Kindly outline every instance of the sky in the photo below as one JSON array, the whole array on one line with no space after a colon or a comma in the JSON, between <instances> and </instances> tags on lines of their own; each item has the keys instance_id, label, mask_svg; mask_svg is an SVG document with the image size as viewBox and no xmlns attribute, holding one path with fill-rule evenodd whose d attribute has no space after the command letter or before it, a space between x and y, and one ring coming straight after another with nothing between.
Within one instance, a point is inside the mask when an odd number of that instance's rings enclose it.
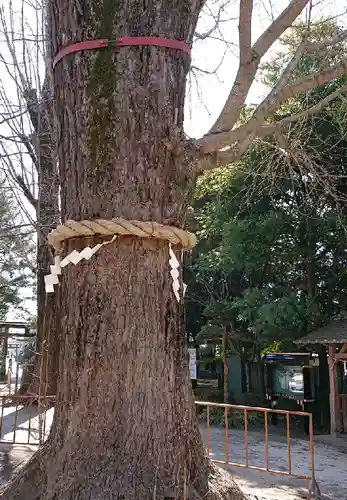
<instances>
[{"instance_id":1,"label":"sky","mask_svg":"<svg viewBox=\"0 0 347 500\"><path fill-rule=\"evenodd\" d=\"M209 38L203 41L197 41L193 47L192 56L192 66L198 68L190 73L187 83L187 94L185 114L185 131L189 137L199 137L206 133L215 121L223 106L230 90L236 74L238 63L238 55L237 36L239 0L230 0L221 19L218 30ZM252 37L254 42L270 24L272 18L277 16L288 4L288 0L255 0L252 24ZM39 89L43 77L44 69L41 55L35 43L27 42L25 58L23 55L23 45L19 39L15 44L19 63L27 78L31 79ZM347 9L347 0L313 0L312 19L318 19L324 17L338 17L340 23L347 24L347 15L341 16ZM18 107L19 99L12 77L2 70L0 74L0 114L3 107L1 103L1 93L5 93L9 101ZM226 4L228 0L210 0L207 5L198 23L197 32L204 33L209 30L214 23L211 13L216 13L222 1ZM25 29L27 38L31 39L41 33L41 12L26 7ZM259 102L265 94L266 90L262 84L257 80L252 87L247 102L254 103ZM20 12L21 0L12 0L12 4L15 14L13 18L13 31L21 31ZM0 54L7 60L12 59L0 32ZM8 15L8 10L11 0L0 0L0 6L7 10L7 22L11 21ZM266 59L270 59L275 55L280 45L275 44L268 53ZM33 216L33 212L24 198L20 196L19 201ZM34 303L25 302L32 312L36 311ZM9 319L14 320L17 316L17 311L11 311ZM9 131L0 124L0 133L5 135ZM23 129L27 129L27 123L24 118L20 125ZM207 74L203 72L212 72L218 67L216 74ZM28 175L32 175L30 167L28 165ZM307 11L302 14L303 20L307 15ZM28 291L24 290L23 297L27 295ZM30 0L32 4L36 0Z\"/></svg>"}]
</instances>

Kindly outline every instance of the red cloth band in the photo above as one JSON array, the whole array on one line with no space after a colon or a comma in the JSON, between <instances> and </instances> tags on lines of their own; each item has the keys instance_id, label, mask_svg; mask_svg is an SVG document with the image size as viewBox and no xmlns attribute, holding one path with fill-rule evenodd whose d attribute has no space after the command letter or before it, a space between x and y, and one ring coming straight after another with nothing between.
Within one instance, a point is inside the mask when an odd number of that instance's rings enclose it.
<instances>
[{"instance_id":1,"label":"red cloth band","mask_svg":"<svg viewBox=\"0 0 347 500\"><path fill-rule=\"evenodd\" d=\"M186 43L187 42L156 37L123 37L113 42L110 40L89 40L72 44L64 47L57 54L53 61L53 70L61 59L67 55L80 51L87 50L98 49L107 47L112 43L114 43L115 47L136 46L153 46L169 48L178 50L191 54L191 47Z\"/></svg>"}]
</instances>

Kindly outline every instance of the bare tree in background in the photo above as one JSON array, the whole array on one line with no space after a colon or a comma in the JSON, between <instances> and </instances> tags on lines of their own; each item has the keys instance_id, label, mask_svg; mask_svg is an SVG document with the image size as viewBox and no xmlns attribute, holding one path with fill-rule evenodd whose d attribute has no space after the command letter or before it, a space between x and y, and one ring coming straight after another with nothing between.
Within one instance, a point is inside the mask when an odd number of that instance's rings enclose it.
<instances>
[{"instance_id":1,"label":"bare tree in background","mask_svg":"<svg viewBox=\"0 0 347 500\"><path fill-rule=\"evenodd\" d=\"M58 384L58 400L50 439L0 496L4 500L103 500L149 500L154 498L223 499L241 500L246 498L226 473L217 470L206 458L196 419L188 367L187 351L179 317L180 307L172 293L168 264L168 245L155 239L119 237L116 242L104 247L91 260L72 267L63 274L62 293L63 323L60 362L63 375ZM223 165L231 165L256 138L273 134L286 124L271 124L266 121L291 97L311 90L347 72L343 58L331 63L326 53L347 36L347 32L341 31L331 39L316 43L308 38L312 6L310 0L292 0L254 43L251 36L253 0L239 0L239 68L227 102L208 134L196 141L188 140L183 132L183 113L189 61L187 55L161 48L143 47L87 51L65 57L56 67L54 81L59 137L58 151L61 179L63 221L119 217L129 220L150 221L182 227L187 216L188 194L199 172ZM72 2L68 0L49 0L48 21L51 37L51 57L67 42L98 38L114 40L123 35L151 35L192 42L198 19L205 4L204 0L133 0ZM275 86L246 123L239 125L248 94L262 59L270 48L308 7L308 29L295 54ZM295 80L295 68L307 50L321 55L327 66ZM76 238L66 244L65 252L84 247L87 241ZM317 113L327 100L306 113Z\"/></svg>"},{"instance_id":2,"label":"bare tree in background","mask_svg":"<svg viewBox=\"0 0 347 500\"><path fill-rule=\"evenodd\" d=\"M207 134L196 142L200 148L199 167L202 171L231 164L238 160L255 139L285 133L286 127L298 121L318 113L328 104L344 95L347 90L346 85L333 92L318 104L302 113L288 117L275 123L268 122L270 118L291 98L314 89L346 74L347 70L347 59L336 58L333 64L331 55L336 47L347 39L347 29L338 30L334 36L321 42L310 42L310 34L311 16L307 16L307 31L303 33L302 41L277 82L271 91L256 108L248 120L240 124L240 120L251 87L255 80L261 61L271 47L286 31L307 7L309 12L313 10L312 0L303 0L289 2L287 7L258 39L252 44L251 32L253 4L251 0L240 0L239 27L239 64L237 74L228 98L218 118ZM303 56L311 53L321 58L321 66L316 72L295 78L297 68Z\"/></svg>"},{"instance_id":3,"label":"bare tree in background","mask_svg":"<svg viewBox=\"0 0 347 500\"><path fill-rule=\"evenodd\" d=\"M44 65L45 56L44 51L45 44L42 26L43 7L39 0L32 2L23 0L7 3L0 8L0 33L1 39L0 72L0 126L1 140L0 144L2 168L7 178L7 183L16 198L24 216L37 234L37 332L36 353L30 371L24 370L21 391L35 396L42 390L48 394L56 394L56 388L58 353L57 308L58 296L45 296L44 275L49 273L52 262L52 253L47 242L47 233L59 223L59 205L58 200L59 186L56 157L52 143L53 131L51 69ZM43 384L40 390L39 381Z\"/></svg>"}]
</instances>

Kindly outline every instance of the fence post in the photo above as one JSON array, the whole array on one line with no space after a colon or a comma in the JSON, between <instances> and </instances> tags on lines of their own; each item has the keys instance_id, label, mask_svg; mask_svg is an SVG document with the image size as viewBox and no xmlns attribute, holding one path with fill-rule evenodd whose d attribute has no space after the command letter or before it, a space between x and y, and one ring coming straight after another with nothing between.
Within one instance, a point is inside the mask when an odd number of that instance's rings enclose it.
<instances>
[{"instance_id":1,"label":"fence post","mask_svg":"<svg viewBox=\"0 0 347 500\"><path fill-rule=\"evenodd\" d=\"M228 465L229 459L229 450L228 431L228 409L226 405L225 407L225 464Z\"/></svg>"},{"instance_id":2,"label":"fence post","mask_svg":"<svg viewBox=\"0 0 347 500\"><path fill-rule=\"evenodd\" d=\"M313 419L312 414L309 414L309 433L310 445L311 467L311 480L309 488L308 496L308 500L318 500L321 498L321 494L320 489L317 482L315 478L315 462L314 451L313 428Z\"/></svg>"},{"instance_id":3,"label":"fence post","mask_svg":"<svg viewBox=\"0 0 347 500\"><path fill-rule=\"evenodd\" d=\"M247 468L249 466L248 447L248 411L246 407L244 410L244 421L245 439L245 464Z\"/></svg>"},{"instance_id":4,"label":"fence post","mask_svg":"<svg viewBox=\"0 0 347 500\"><path fill-rule=\"evenodd\" d=\"M206 433L207 447L207 451L208 457L210 454L210 414L209 409L210 411L210 407L211 406L207 405L207 429Z\"/></svg>"},{"instance_id":5,"label":"fence post","mask_svg":"<svg viewBox=\"0 0 347 500\"><path fill-rule=\"evenodd\" d=\"M290 427L290 415L288 412L286 415L286 432L287 440L288 460L288 471L290 475L292 471L291 464L291 446Z\"/></svg>"}]
</instances>

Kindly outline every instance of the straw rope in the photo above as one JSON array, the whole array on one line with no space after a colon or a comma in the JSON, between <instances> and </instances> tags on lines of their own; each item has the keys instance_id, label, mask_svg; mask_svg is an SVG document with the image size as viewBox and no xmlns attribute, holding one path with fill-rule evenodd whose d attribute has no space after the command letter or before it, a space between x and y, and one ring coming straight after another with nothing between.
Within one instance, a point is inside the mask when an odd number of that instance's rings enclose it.
<instances>
[{"instance_id":1,"label":"straw rope","mask_svg":"<svg viewBox=\"0 0 347 500\"><path fill-rule=\"evenodd\" d=\"M59 226L48 234L48 243L57 250L61 249L61 244L66 240L79 237L85 237L97 235L102 236L129 235L144 238L153 238L167 241L174 245L180 245L185 249L190 249L194 247L197 241L195 235L187 231L171 226L161 224L156 222L129 220L121 218L114 218L110 220L99 219L95 220L87 220L79 221L69 220Z\"/></svg>"}]
</instances>

